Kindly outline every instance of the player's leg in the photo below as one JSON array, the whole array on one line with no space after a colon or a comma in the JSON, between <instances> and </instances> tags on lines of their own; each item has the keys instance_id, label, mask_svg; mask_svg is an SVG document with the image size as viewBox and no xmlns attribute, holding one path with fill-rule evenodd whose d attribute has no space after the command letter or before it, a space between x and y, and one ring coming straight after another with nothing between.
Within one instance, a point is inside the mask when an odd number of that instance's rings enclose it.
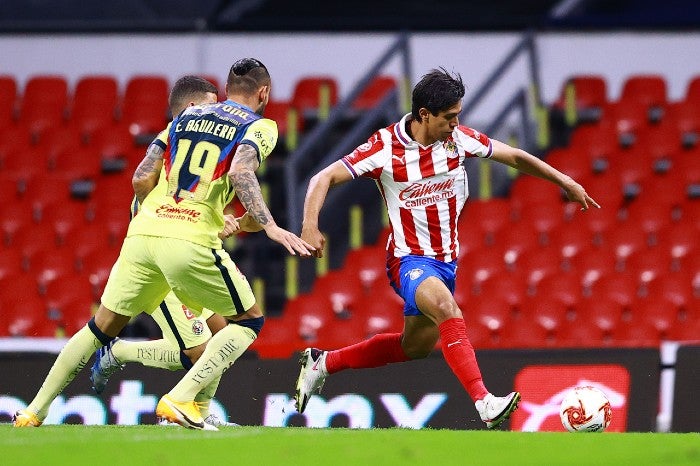
<instances>
[{"instance_id":1,"label":"player's leg","mask_svg":"<svg viewBox=\"0 0 700 466\"><path fill-rule=\"evenodd\" d=\"M150 367L172 370L189 369L192 361L196 361L203 351L206 343L212 335L207 323L207 317L213 313L205 310L204 314L194 313L181 303L173 292L169 292L159 306L152 311L151 315L163 333L163 339L147 341L132 341L117 339L97 351L95 362L91 370L91 378L94 390L98 393L102 392L110 377L115 371L120 370L128 363L135 362Z\"/></svg>"},{"instance_id":2,"label":"player's leg","mask_svg":"<svg viewBox=\"0 0 700 466\"><path fill-rule=\"evenodd\" d=\"M50 405L57 395L68 385L87 363L96 349L109 343L138 311L153 293L158 294L157 290L146 290L142 285L149 282L158 283L157 277L144 277L149 274L143 271L138 262L132 262L133 256L139 256L141 249L140 245L127 239L118 260L111 272L102 298L102 302L96 314L84 327L71 337L59 354L41 387L27 409L19 411L15 416L14 425L20 427L32 425L40 425L46 417ZM160 301L166 292L162 292L155 302Z\"/></svg>"},{"instance_id":3,"label":"player's leg","mask_svg":"<svg viewBox=\"0 0 700 466\"><path fill-rule=\"evenodd\" d=\"M217 332L207 344L203 354L178 384L160 400L156 412L158 416L191 428L207 428L194 401L198 393L221 376L240 356L257 337L264 320L261 309L255 304L255 298L247 281L224 250L212 250L190 243L182 247L186 252L176 257L168 253L162 267L173 291L183 303L192 309L201 309L204 303L211 310L233 321Z\"/></svg>"},{"instance_id":4,"label":"player's leg","mask_svg":"<svg viewBox=\"0 0 700 466\"><path fill-rule=\"evenodd\" d=\"M475 353L467 335L466 325L462 313L454 299L454 273L438 264L438 267L444 269L441 274L428 277L417 288L415 294L415 303L417 308L436 325L442 342L442 353L450 368L473 400L482 420L492 429L505 421L516 408L521 394L513 392L504 397L497 397L489 393L485 386ZM405 332L404 348L409 348L416 343L419 348L424 347L425 340L421 333Z\"/></svg>"},{"instance_id":5,"label":"player's leg","mask_svg":"<svg viewBox=\"0 0 700 466\"><path fill-rule=\"evenodd\" d=\"M103 345L108 343L113 337L102 332L94 322L98 319L110 329L112 334L119 326L123 327L128 322L129 317L118 315L101 305L94 318L90 320L88 324L71 337L58 355L38 392L34 398L24 410L20 410L15 414L13 422L15 427L39 426L47 416L50 405L53 401L74 378L87 363L95 350Z\"/></svg>"}]
</instances>

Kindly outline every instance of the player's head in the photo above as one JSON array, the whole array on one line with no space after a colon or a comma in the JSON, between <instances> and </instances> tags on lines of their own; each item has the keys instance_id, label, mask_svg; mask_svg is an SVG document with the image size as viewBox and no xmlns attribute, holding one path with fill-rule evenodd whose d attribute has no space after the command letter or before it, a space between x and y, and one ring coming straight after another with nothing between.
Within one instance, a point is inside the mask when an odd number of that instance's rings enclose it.
<instances>
[{"instance_id":1,"label":"player's head","mask_svg":"<svg viewBox=\"0 0 700 466\"><path fill-rule=\"evenodd\" d=\"M246 102L239 102L248 105L259 114L262 114L269 100L271 85L271 78L267 69L263 63L254 58L244 58L235 62L230 69L226 85L226 92L229 99L238 101L243 100Z\"/></svg>"},{"instance_id":2,"label":"player's head","mask_svg":"<svg viewBox=\"0 0 700 466\"><path fill-rule=\"evenodd\" d=\"M189 106L213 103L217 102L218 93L217 88L211 83L205 79L198 76L188 75L177 80L171 90L169 97L169 107L173 117L179 115L183 110Z\"/></svg>"},{"instance_id":3,"label":"player's head","mask_svg":"<svg viewBox=\"0 0 700 466\"><path fill-rule=\"evenodd\" d=\"M452 75L443 68L439 69L434 69L424 75L414 88L412 94L412 115L418 121L422 121L422 117L419 109L424 108L433 115L437 115L441 112L448 110L456 104L460 103L465 94L465 87L459 74Z\"/></svg>"},{"instance_id":4,"label":"player's head","mask_svg":"<svg viewBox=\"0 0 700 466\"><path fill-rule=\"evenodd\" d=\"M432 70L423 76L413 90L412 97L412 115L415 120L421 123L427 123L429 127L429 133L437 140L442 140L451 133L452 129L458 125L458 116L461 111L463 98L465 94L465 87L459 74L451 74L442 68Z\"/></svg>"}]
</instances>

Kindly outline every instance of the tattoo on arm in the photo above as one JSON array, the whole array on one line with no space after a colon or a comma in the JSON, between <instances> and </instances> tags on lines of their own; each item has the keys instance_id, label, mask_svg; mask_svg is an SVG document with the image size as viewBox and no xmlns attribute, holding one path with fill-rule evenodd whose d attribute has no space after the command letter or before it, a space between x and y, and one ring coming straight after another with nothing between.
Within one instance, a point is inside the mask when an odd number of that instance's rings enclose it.
<instances>
[{"instance_id":1,"label":"tattoo on arm","mask_svg":"<svg viewBox=\"0 0 700 466\"><path fill-rule=\"evenodd\" d=\"M141 204L145 198L156 185L162 166L162 161L164 150L158 146L152 144L148 149L146 155L137 168L132 178L132 183L134 187L135 195Z\"/></svg>"},{"instance_id":2,"label":"tattoo on arm","mask_svg":"<svg viewBox=\"0 0 700 466\"><path fill-rule=\"evenodd\" d=\"M259 164L256 151L251 145L243 144L238 148L233 160L232 166L229 175L232 185L239 199L251 217L262 226L268 225L273 222L272 216L264 201L259 183L254 171L258 168Z\"/></svg>"}]
</instances>

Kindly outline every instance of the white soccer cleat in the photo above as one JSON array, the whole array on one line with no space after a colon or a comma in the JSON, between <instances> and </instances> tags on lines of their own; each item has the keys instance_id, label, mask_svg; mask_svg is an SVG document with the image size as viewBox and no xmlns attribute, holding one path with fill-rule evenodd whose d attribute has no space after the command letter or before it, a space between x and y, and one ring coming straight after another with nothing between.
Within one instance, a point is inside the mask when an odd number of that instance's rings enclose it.
<instances>
[{"instance_id":1,"label":"white soccer cleat","mask_svg":"<svg viewBox=\"0 0 700 466\"><path fill-rule=\"evenodd\" d=\"M210 425L217 427L239 427L240 424L225 421L220 418L215 414L211 413L204 420L204 422Z\"/></svg>"},{"instance_id":2,"label":"white soccer cleat","mask_svg":"<svg viewBox=\"0 0 700 466\"><path fill-rule=\"evenodd\" d=\"M296 383L295 396L295 407L299 413L303 413L312 394L315 393L320 393L325 380L328 375L325 364L326 352L315 348L306 348L303 352L299 362L301 363L300 373Z\"/></svg>"},{"instance_id":3,"label":"white soccer cleat","mask_svg":"<svg viewBox=\"0 0 700 466\"><path fill-rule=\"evenodd\" d=\"M489 429L495 428L508 419L513 412L517 409L521 396L519 392L512 392L504 397L497 397L489 393L481 400L476 400L475 405L480 417L486 424Z\"/></svg>"},{"instance_id":4,"label":"white soccer cleat","mask_svg":"<svg viewBox=\"0 0 700 466\"><path fill-rule=\"evenodd\" d=\"M118 370L121 370L126 366L116 359L112 351L112 347L120 338L115 338L107 345L100 348L96 351L96 356L95 361L91 369L90 379L92 383L93 390L98 394L102 393L110 377Z\"/></svg>"}]
</instances>

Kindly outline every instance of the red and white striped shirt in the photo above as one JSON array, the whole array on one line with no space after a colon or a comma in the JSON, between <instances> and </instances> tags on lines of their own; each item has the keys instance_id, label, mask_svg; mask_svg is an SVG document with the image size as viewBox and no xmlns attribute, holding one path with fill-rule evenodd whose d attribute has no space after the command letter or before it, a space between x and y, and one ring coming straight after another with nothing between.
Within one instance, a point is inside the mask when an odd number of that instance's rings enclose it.
<instances>
[{"instance_id":1,"label":"red and white striped shirt","mask_svg":"<svg viewBox=\"0 0 700 466\"><path fill-rule=\"evenodd\" d=\"M484 134L464 126L457 126L449 138L424 147L409 137L405 126L412 116L408 113L398 123L376 131L369 140L341 159L354 178L364 176L376 180L386 204L392 231L387 248L396 257L411 255L429 256L449 263L458 257L457 219L468 197L468 181L463 163L466 157L490 157L492 153L491 140Z\"/></svg>"}]
</instances>

